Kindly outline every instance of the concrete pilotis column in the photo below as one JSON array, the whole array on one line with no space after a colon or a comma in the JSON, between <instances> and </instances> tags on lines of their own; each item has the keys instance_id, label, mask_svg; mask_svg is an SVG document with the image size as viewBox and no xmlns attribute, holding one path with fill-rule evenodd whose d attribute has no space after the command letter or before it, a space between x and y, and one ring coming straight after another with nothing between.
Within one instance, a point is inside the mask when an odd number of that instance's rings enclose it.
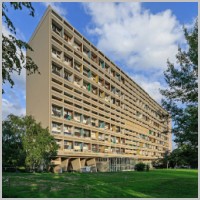
<instances>
[{"instance_id":1,"label":"concrete pilotis column","mask_svg":"<svg viewBox=\"0 0 200 200\"><path fill-rule=\"evenodd\" d=\"M71 162L73 169L73 170L78 171L80 171L81 167L81 163L80 158L78 158L71 161Z\"/></svg>"}]
</instances>

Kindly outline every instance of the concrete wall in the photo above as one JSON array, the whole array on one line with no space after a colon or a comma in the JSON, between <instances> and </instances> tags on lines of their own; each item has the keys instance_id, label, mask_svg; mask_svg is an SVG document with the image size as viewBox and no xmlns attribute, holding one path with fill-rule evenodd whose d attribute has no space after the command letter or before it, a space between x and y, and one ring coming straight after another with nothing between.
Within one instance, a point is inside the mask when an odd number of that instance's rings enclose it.
<instances>
[{"instance_id":1,"label":"concrete wall","mask_svg":"<svg viewBox=\"0 0 200 200\"><path fill-rule=\"evenodd\" d=\"M50 56L49 58L50 36L49 32L50 30L50 20L48 10L47 11L37 28L34 34L29 43L30 45L34 50L34 52L28 51L26 55L30 56L37 65L41 74L36 73L31 75L26 75L26 114L34 116L37 121L37 122L41 122L43 127L45 127L49 126L50 103L50 96L49 98L50 90L50 85L49 81L50 81L49 77L50 73Z\"/></svg>"}]
</instances>

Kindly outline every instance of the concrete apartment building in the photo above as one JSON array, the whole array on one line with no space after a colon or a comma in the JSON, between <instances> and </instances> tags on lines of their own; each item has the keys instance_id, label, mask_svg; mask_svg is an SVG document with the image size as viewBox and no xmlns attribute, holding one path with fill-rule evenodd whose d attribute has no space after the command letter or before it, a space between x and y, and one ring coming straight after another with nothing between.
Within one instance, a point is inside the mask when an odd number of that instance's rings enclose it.
<instances>
[{"instance_id":1,"label":"concrete apartment building","mask_svg":"<svg viewBox=\"0 0 200 200\"><path fill-rule=\"evenodd\" d=\"M108 58L69 24L66 20L61 17L49 6L31 38L29 43L35 52L27 52L38 66L41 74L27 75L26 87L27 101L27 115L33 115L38 122L41 122L43 127L49 127L50 133L55 137L56 141L60 146L57 157L52 159L52 165L55 171L64 170L79 170L85 166L89 166L100 171L109 171L126 170L132 168L132 164L139 161L149 163L153 160L162 157L165 151L172 149L171 134L171 124L169 114L139 86Z\"/></svg>"}]
</instances>

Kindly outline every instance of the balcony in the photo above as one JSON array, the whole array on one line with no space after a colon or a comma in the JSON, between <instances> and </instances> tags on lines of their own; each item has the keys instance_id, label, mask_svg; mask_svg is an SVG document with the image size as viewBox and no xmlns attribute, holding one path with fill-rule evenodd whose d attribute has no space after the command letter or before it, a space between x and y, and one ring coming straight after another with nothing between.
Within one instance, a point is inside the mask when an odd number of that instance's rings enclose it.
<instances>
[{"instance_id":1,"label":"balcony","mask_svg":"<svg viewBox=\"0 0 200 200\"><path fill-rule=\"evenodd\" d=\"M81 64L79 64L75 62L74 65L74 69L80 73L81 72L82 72Z\"/></svg>"},{"instance_id":2,"label":"balcony","mask_svg":"<svg viewBox=\"0 0 200 200\"><path fill-rule=\"evenodd\" d=\"M75 39L73 45L74 49L81 52L82 50L81 51L82 45L79 41Z\"/></svg>"},{"instance_id":3,"label":"balcony","mask_svg":"<svg viewBox=\"0 0 200 200\"><path fill-rule=\"evenodd\" d=\"M112 77L115 77L115 71L111 69L110 74Z\"/></svg>"},{"instance_id":4,"label":"balcony","mask_svg":"<svg viewBox=\"0 0 200 200\"><path fill-rule=\"evenodd\" d=\"M97 88L93 86L92 87L92 93L95 95L97 95Z\"/></svg>"},{"instance_id":5,"label":"balcony","mask_svg":"<svg viewBox=\"0 0 200 200\"><path fill-rule=\"evenodd\" d=\"M110 103L111 102L113 104L115 104L116 100L115 102L115 98L111 97Z\"/></svg>"},{"instance_id":6,"label":"balcony","mask_svg":"<svg viewBox=\"0 0 200 200\"><path fill-rule=\"evenodd\" d=\"M99 91L99 96L100 98L104 98L105 96L104 92L100 90Z\"/></svg>"},{"instance_id":7,"label":"balcony","mask_svg":"<svg viewBox=\"0 0 200 200\"><path fill-rule=\"evenodd\" d=\"M81 132L81 128L75 128L74 131L74 136L77 137L81 137L82 136Z\"/></svg>"},{"instance_id":8,"label":"balcony","mask_svg":"<svg viewBox=\"0 0 200 200\"><path fill-rule=\"evenodd\" d=\"M70 120L74 117L72 115L72 111L66 110L65 108L64 115L64 119L69 120Z\"/></svg>"},{"instance_id":9,"label":"balcony","mask_svg":"<svg viewBox=\"0 0 200 200\"><path fill-rule=\"evenodd\" d=\"M52 73L57 74L55 75L61 76L61 71L62 67L56 66L54 63L52 66Z\"/></svg>"},{"instance_id":10,"label":"balcony","mask_svg":"<svg viewBox=\"0 0 200 200\"><path fill-rule=\"evenodd\" d=\"M110 102L110 97L109 96L105 96L105 100L106 102Z\"/></svg>"},{"instance_id":11,"label":"balcony","mask_svg":"<svg viewBox=\"0 0 200 200\"><path fill-rule=\"evenodd\" d=\"M55 134L61 134L61 126L55 123L53 123L52 126L52 133Z\"/></svg>"},{"instance_id":12,"label":"balcony","mask_svg":"<svg viewBox=\"0 0 200 200\"><path fill-rule=\"evenodd\" d=\"M105 65L105 71L108 73L110 73L110 68L106 63Z\"/></svg>"},{"instance_id":13,"label":"balcony","mask_svg":"<svg viewBox=\"0 0 200 200\"><path fill-rule=\"evenodd\" d=\"M72 67L72 59L65 55L64 56L64 62L67 66Z\"/></svg>"},{"instance_id":14,"label":"balcony","mask_svg":"<svg viewBox=\"0 0 200 200\"><path fill-rule=\"evenodd\" d=\"M83 146L83 151L85 152L89 151L89 150L88 146Z\"/></svg>"},{"instance_id":15,"label":"balcony","mask_svg":"<svg viewBox=\"0 0 200 200\"><path fill-rule=\"evenodd\" d=\"M116 132L119 133L120 133L120 127L118 125L116 128Z\"/></svg>"},{"instance_id":16,"label":"balcony","mask_svg":"<svg viewBox=\"0 0 200 200\"><path fill-rule=\"evenodd\" d=\"M104 141L105 139L103 134L99 134L98 139L100 141Z\"/></svg>"},{"instance_id":17,"label":"balcony","mask_svg":"<svg viewBox=\"0 0 200 200\"><path fill-rule=\"evenodd\" d=\"M91 60L96 63L98 63L97 55L95 55L92 51L91 56Z\"/></svg>"},{"instance_id":18,"label":"balcony","mask_svg":"<svg viewBox=\"0 0 200 200\"><path fill-rule=\"evenodd\" d=\"M72 74L65 72L64 75L64 79L70 82L73 82L73 74Z\"/></svg>"},{"instance_id":19,"label":"balcony","mask_svg":"<svg viewBox=\"0 0 200 200\"><path fill-rule=\"evenodd\" d=\"M52 28L53 32L55 32L57 35L62 36L62 28L59 27L54 24L52 24Z\"/></svg>"},{"instance_id":20,"label":"balcony","mask_svg":"<svg viewBox=\"0 0 200 200\"><path fill-rule=\"evenodd\" d=\"M98 153L99 151L98 147L96 146L98 145L92 145L92 152Z\"/></svg>"},{"instance_id":21,"label":"balcony","mask_svg":"<svg viewBox=\"0 0 200 200\"><path fill-rule=\"evenodd\" d=\"M84 66L83 69L83 75L87 77L90 77L91 75L90 70Z\"/></svg>"},{"instance_id":22,"label":"balcony","mask_svg":"<svg viewBox=\"0 0 200 200\"><path fill-rule=\"evenodd\" d=\"M110 124L109 123L105 123L105 130L110 130Z\"/></svg>"},{"instance_id":23,"label":"balcony","mask_svg":"<svg viewBox=\"0 0 200 200\"><path fill-rule=\"evenodd\" d=\"M112 143L116 143L116 138L115 137L111 137L111 141Z\"/></svg>"},{"instance_id":24,"label":"balcony","mask_svg":"<svg viewBox=\"0 0 200 200\"><path fill-rule=\"evenodd\" d=\"M113 153L117 153L116 152L115 148L111 148L111 150L109 150Z\"/></svg>"},{"instance_id":25,"label":"balcony","mask_svg":"<svg viewBox=\"0 0 200 200\"><path fill-rule=\"evenodd\" d=\"M91 120L90 117L87 116L83 116L82 124L83 123L87 125L90 125L91 124Z\"/></svg>"},{"instance_id":26,"label":"balcony","mask_svg":"<svg viewBox=\"0 0 200 200\"><path fill-rule=\"evenodd\" d=\"M120 80L120 75L116 73L115 77L119 82Z\"/></svg>"},{"instance_id":27,"label":"balcony","mask_svg":"<svg viewBox=\"0 0 200 200\"><path fill-rule=\"evenodd\" d=\"M107 82L105 82L105 88L108 90L110 90L110 84Z\"/></svg>"},{"instance_id":28,"label":"balcony","mask_svg":"<svg viewBox=\"0 0 200 200\"><path fill-rule=\"evenodd\" d=\"M116 138L116 144L119 144L120 143L120 139L118 138Z\"/></svg>"},{"instance_id":29,"label":"balcony","mask_svg":"<svg viewBox=\"0 0 200 200\"><path fill-rule=\"evenodd\" d=\"M74 78L74 85L78 86L76 87L81 87L81 78L80 78L76 76Z\"/></svg>"},{"instance_id":30,"label":"balcony","mask_svg":"<svg viewBox=\"0 0 200 200\"><path fill-rule=\"evenodd\" d=\"M104 80L100 78L99 77L98 85L102 86L103 88L104 84Z\"/></svg>"},{"instance_id":31,"label":"balcony","mask_svg":"<svg viewBox=\"0 0 200 200\"><path fill-rule=\"evenodd\" d=\"M99 66L102 66L100 67L105 68L105 62L103 60L99 60Z\"/></svg>"},{"instance_id":32,"label":"balcony","mask_svg":"<svg viewBox=\"0 0 200 200\"><path fill-rule=\"evenodd\" d=\"M97 75L93 73L91 73L90 79L97 83L98 83L98 75Z\"/></svg>"},{"instance_id":33,"label":"balcony","mask_svg":"<svg viewBox=\"0 0 200 200\"><path fill-rule=\"evenodd\" d=\"M112 86L111 87L111 91L114 95L116 91L116 88Z\"/></svg>"},{"instance_id":34,"label":"balcony","mask_svg":"<svg viewBox=\"0 0 200 200\"><path fill-rule=\"evenodd\" d=\"M99 128L105 128L105 122L101 121L99 121Z\"/></svg>"},{"instance_id":35,"label":"balcony","mask_svg":"<svg viewBox=\"0 0 200 200\"><path fill-rule=\"evenodd\" d=\"M71 135L73 134L72 127L70 126L64 126L64 131L63 129L64 135L72 136Z\"/></svg>"},{"instance_id":36,"label":"balcony","mask_svg":"<svg viewBox=\"0 0 200 200\"><path fill-rule=\"evenodd\" d=\"M121 153L119 148L116 148L115 152L118 154L120 154Z\"/></svg>"},{"instance_id":37,"label":"balcony","mask_svg":"<svg viewBox=\"0 0 200 200\"><path fill-rule=\"evenodd\" d=\"M67 34L68 33L64 33L64 39L68 44L72 45L73 44L72 39L73 41L73 37L72 36Z\"/></svg>"},{"instance_id":38,"label":"balcony","mask_svg":"<svg viewBox=\"0 0 200 200\"><path fill-rule=\"evenodd\" d=\"M64 144L64 150L72 150L73 148L73 143L70 141L66 141L65 139Z\"/></svg>"},{"instance_id":39,"label":"balcony","mask_svg":"<svg viewBox=\"0 0 200 200\"><path fill-rule=\"evenodd\" d=\"M120 106L120 101L117 100L115 104L116 106Z\"/></svg>"},{"instance_id":40,"label":"balcony","mask_svg":"<svg viewBox=\"0 0 200 200\"><path fill-rule=\"evenodd\" d=\"M90 135L90 130L83 129L81 130L83 138L88 139L90 138L91 134Z\"/></svg>"},{"instance_id":41,"label":"balcony","mask_svg":"<svg viewBox=\"0 0 200 200\"><path fill-rule=\"evenodd\" d=\"M80 151L81 149L81 147L79 146L74 146L74 150L75 150L78 151L76 150Z\"/></svg>"},{"instance_id":42,"label":"balcony","mask_svg":"<svg viewBox=\"0 0 200 200\"><path fill-rule=\"evenodd\" d=\"M118 90L116 90L116 94L115 95L119 97L120 97L120 91Z\"/></svg>"},{"instance_id":43,"label":"balcony","mask_svg":"<svg viewBox=\"0 0 200 200\"><path fill-rule=\"evenodd\" d=\"M105 148L104 151L105 153L109 153L111 151L107 148Z\"/></svg>"},{"instance_id":44,"label":"balcony","mask_svg":"<svg viewBox=\"0 0 200 200\"><path fill-rule=\"evenodd\" d=\"M61 60L61 51L58 50L54 48L52 48L52 56L57 59Z\"/></svg>"},{"instance_id":45,"label":"balcony","mask_svg":"<svg viewBox=\"0 0 200 200\"><path fill-rule=\"evenodd\" d=\"M91 131L91 139L96 139L97 138L96 135L98 133Z\"/></svg>"},{"instance_id":46,"label":"balcony","mask_svg":"<svg viewBox=\"0 0 200 200\"><path fill-rule=\"evenodd\" d=\"M57 107L52 107L52 116L59 117L63 116L62 115L62 109Z\"/></svg>"},{"instance_id":47,"label":"balcony","mask_svg":"<svg viewBox=\"0 0 200 200\"><path fill-rule=\"evenodd\" d=\"M83 84L83 89L90 91L91 91L91 84L84 81Z\"/></svg>"},{"instance_id":48,"label":"balcony","mask_svg":"<svg viewBox=\"0 0 200 200\"><path fill-rule=\"evenodd\" d=\"M91 58L91 53L89 49L87 49L84 45L83 50L83 55L88 58Z\"/></svg>"},{"instance_id":49,"label":"balcony","mask_svg":"<svg viewBox=\"0 0 200 200\"><path fill-rule=\"evenodd\" d=\"M123 144L125 144L125 139L121 139L120 143Z\"/></svg>"},{"instance_id":50,"label":"balcony","mask_svg":"<svg viewBox=\"0 0 200 200\"><path fill-rule=\"evenodd\" d=\"M81 114L75 112L74 116L74 120L77 122L81 122Z\"/></svg>"}]
</instances>

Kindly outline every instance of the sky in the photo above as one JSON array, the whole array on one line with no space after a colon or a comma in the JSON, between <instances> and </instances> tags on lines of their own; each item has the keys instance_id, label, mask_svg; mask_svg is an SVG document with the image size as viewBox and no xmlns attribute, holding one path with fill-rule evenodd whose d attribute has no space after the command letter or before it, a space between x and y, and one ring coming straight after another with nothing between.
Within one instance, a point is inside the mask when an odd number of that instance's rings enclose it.
<instances>
[{"instance_id":1,"label":"sky","mask_svg":"<svg viewBox=\"0 0 200 200\"><path fill-rule=\"evenodd\" d=\"M35 10L35 16L31 17L27 9L22 9L21 11L15 10L8 5L8 10L7 15L12 21L16 28L18 38L28 42L31 36L38 24L46 9L49 4L85 37L96 46L109 58L115 63L159 103L161 102L162 97L159 90L167 87L165 82L163 73L167 68L167 59L176 64L175 56L180 45L185 50L187 47L183 32L183 25L188 28L192 27L198 14L198 4L194 2L173 2L163 3L159 2L149 3L130 2L110 3L93 2L83 3L74 3L70 2L60 3L35 2L31 4ZM16 74L12 74L15 84L12 89L8 83L3 85L5 92L2 97L2 115L4 120L8 114L24 115L26 112L26 79L25 70L23 70L20 76ZM4 23L2 29L5 35L10 34Z\"/></svg>"}]
</instances>

